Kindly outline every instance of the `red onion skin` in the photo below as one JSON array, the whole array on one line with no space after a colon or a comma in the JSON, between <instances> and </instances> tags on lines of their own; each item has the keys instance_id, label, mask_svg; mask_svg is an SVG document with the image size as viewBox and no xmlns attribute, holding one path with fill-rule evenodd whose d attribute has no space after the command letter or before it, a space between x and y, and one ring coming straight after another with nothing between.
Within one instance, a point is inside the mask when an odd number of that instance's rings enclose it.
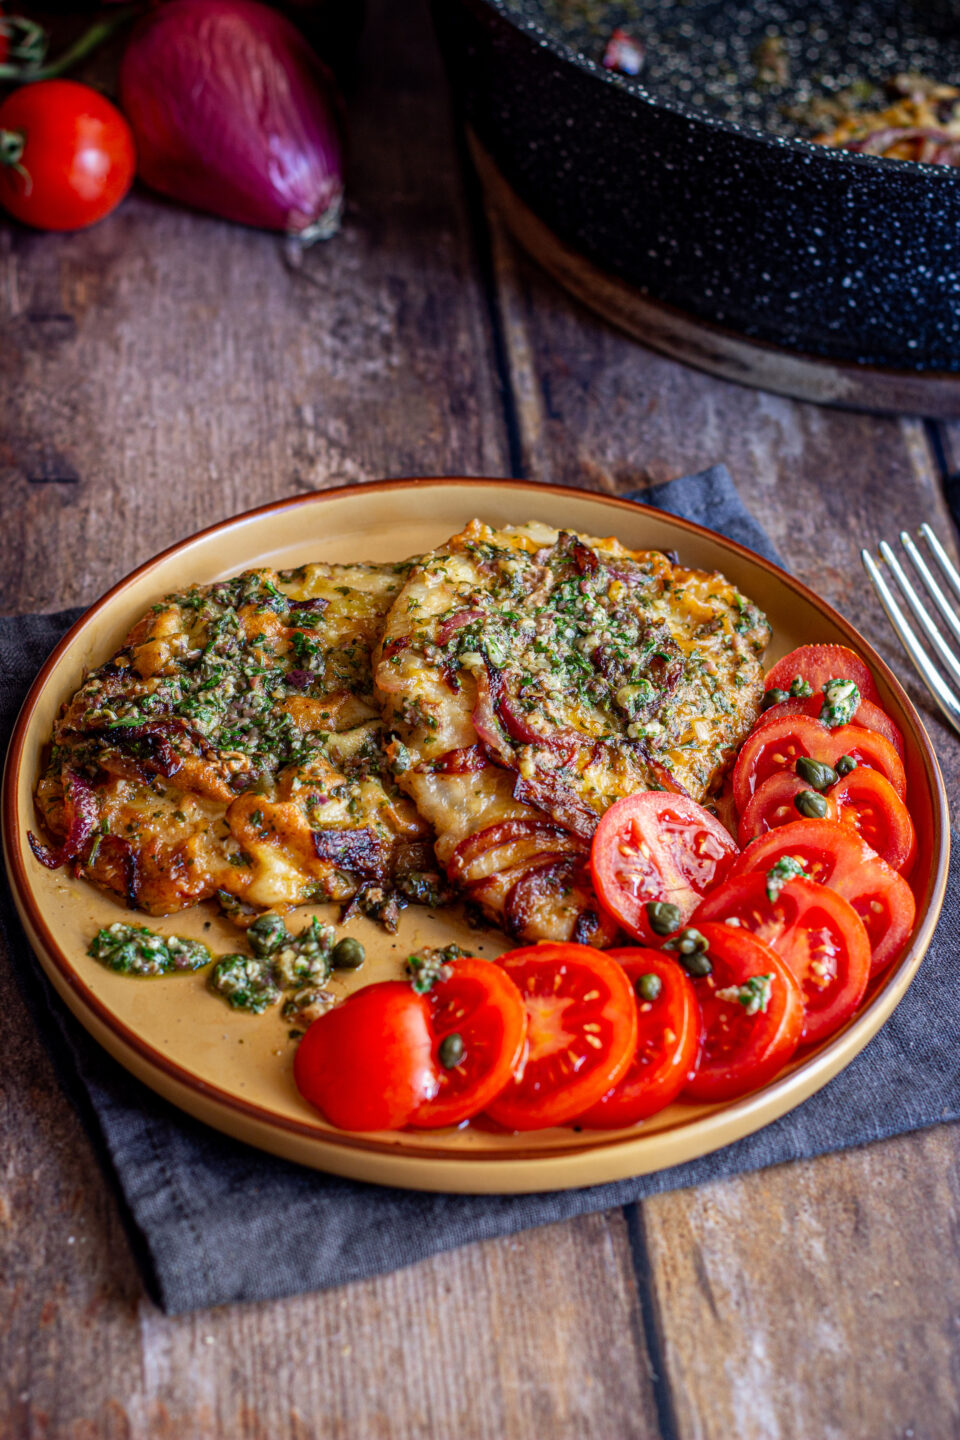
<instances>
[{"instance_id":1,"label":"red onion skin","mask_svg":"<svg viewBox=\"0 0 960 1440\"><path fill-rule=\"evenodd\" d=\"M320 239L336 230L342 204L342 149L330 75L295 27L283 16L254 0L174 0L145 17L131 37L120 68L120 104L135 133L139 177L150 187L193 208L250 226Z\"/></svg>"}]
</instances>

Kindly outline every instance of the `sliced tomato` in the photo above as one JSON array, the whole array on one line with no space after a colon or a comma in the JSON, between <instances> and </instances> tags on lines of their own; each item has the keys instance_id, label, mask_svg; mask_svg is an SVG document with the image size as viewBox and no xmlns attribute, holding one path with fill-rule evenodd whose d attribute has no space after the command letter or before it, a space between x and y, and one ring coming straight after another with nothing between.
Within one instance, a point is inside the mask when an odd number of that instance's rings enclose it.
<instances>
[{"instance_id":1,"label":"sliced tomato","mask_svg":"<svg viewBox=\"0 0 960 1440\"><path fill-rule=\"evenodd\" d=\"M882 735L892 745L901 761L905 758L905 747L902 732L885 710L875 703L868 700L862 700L849 723ZM819 720L824 697L820 691L807 698L791 698L769 708L758 716L754 729L790 715L802 714Z\"/></svg>"},{"instance_id":2,"label":"sliced tomato","mask_svg":"<svg viewBox=\"0 0 960 1440\"><path fill-rule=\"evenodd\" d=\"M410 1121L418 1129L457 1125L484 1109L505 1087L522 1057L527 1031L527 1016L523 997L504 969L492 962L465 956L450 963L450 978L436 982L427 995L437 1080L436 1093L421 1103ZM461 1057L451 1063L459 1049Z\"/></svg>"},{"instance_id":3,"label":"sliced tomato","mask_svg":"<svg viewBox=\"0 0 960 1440\"><path fill-rule=\"evenodd\" d=\"M888 780L875 770L859 766L827 792L829 799L836 803L839 823L852 826L866 843L889 865L903 875L909 875L915 861L917 844L916 831L906 806Z\"/></svg>"},{"instance_id":4,"label":"sliced tomato","mask_svg":"<svg viewBox=\"0 0 960 1440\"><path fill-rule=\"evenodd\" d=\"M700 1040L700 1013L691 980L674 959L656 950L637 948L606 951L607 956L620 962L635 991L639 1037L629 1067L619 1082L577 1121L586 1128L617 1128L632 1125L662 1110L678 1096L696 1065ZM655 976L661 991L653 1000L644 999L637 987L644 976Z\"/></svg>"},{"instance_id":5,"label":"sliced tomato","mask_svg":"<svg viewBox=\"0 0 960 1440\"><path fill-rule=\"evenodd\" d=\"M870 942L860 918L849 902L831 889L812 880L797 878L785 882L774 900L769 899L766 874L752 873L735 876L705 898L691 922L698 929L712 920L754 932L777 952L800 986L805 1008L802 1042L811 1044L825 1039L849 1018L861 1001L870 976ZM779 837L783 829L770 833Z\"/></svg>"},{"instance_id":6,"label":"sliced tomato","mask_svg":"<svg viewBox=\"0 0 960 1440\"><path fill-rule=\"evenodd\" d=\"M729 1100L758 1088L774 1077L794 1055L800 1042L804 1021L804 1000L795 977L771 946L743 927L704 921L700 930L708 942L712 973L693 982L703 1017L703 1035L698 1068L684 1088L689 1098L702 1101Z\"/></svg>"},{"instance_id":7,"label":"sliced tomato","mask_svg":"<svg viewBox=\"0 0 960 1440\"><path fill-rule=\"evenodd\" d=\"M623 967L605 954L582 945L547 942L506 953L497 960L524 996L528 1023L526 1051L518 1069L502 1093L487 1108L487 1115L508 1129L523 1131L565 1124L586 1111L620 1080L630 1064L637 1041L637 1013L633 989Z\"/></svg>"},{"instance_id":8,"label":"sliced tomato","mask_svg":"<svg viewBox=\"0 0 960 1440\"><path fill-rule=\"evenodd\" d=\"M751 797L769 775L779 770L792 769L800 756L806 756L833 765L843 755L850 755L857 763L876 770L889 780L902 799L906 794L906 781L904 767L893 747L880 734L850 725L831 730L809 717L794 715L753 729L741 748L733 773L733 792L738 811L743 814Z\"/></svg>"},{"instance_id":9,"label":"sliced tomato","mask_svg":"<svg viewBox=\"0 0 960 1440\"><path fill-rule=\"evenodd\" d=\"M653 790L624 797L609 808L601 818L592 842L591 863L595 886L603 904L633 937L649 945L655 938L646 913L646 904L657 901L668 902L679 908L681 925L688 918L705 892L724 877L738 851L734 841L719 820L690 798Z\"/></svg>"},{"instance_id":10,"label":"sliced tomato","mask_svg":"<svg viewBox=\"0 0 960 1440\"><path fill-rule=\"evenodd\" d=\"M801 792L809 791L811 787L791 770L779 770L769 775L749 799L738 826L738 841L742 849L758 837L778 827L795 822L801 817L795 804L796 798ZM822 795L826 808L825 818L833 820L838 819L838 808L833 796L834 787Z\"/></svg>"},{"instance_id":11,"label":"sliced tomato","mask_svg":"<svg viewBox=\"0 0 960 1440\"><path fill-rule=\"evenodd\" d=\"M436 1092L437 1082L429 1002L401 980L374 984L357 991L311 1024L299 1043L294 1063L294 1076L301 1094L335 1126L350 1131L388 1130L404 1127L424 1102Z\"/></svg>"},{"instance_id":12,"label":"sliced tomato","mask_svg":"<svg viewBox=\"0 0 960 1440\"><path fill-rule=\"evenodd\" d=\"M816 694L830 679L843 678L852 680L857 684L861 697L879 705L880 698L872 673L858 654L846 647L833 644L812 644L799 647L778 661L767 674L764 688L788 690L797 677L808 682Z\"/></svg>"},{"instance_id":13,"label":"sliced tomato","mask_svg":"<svg viewBox=\"0 0 960 1440\"><path fill-rule=\"evenodd\" d=\"M736 875L768 871L787 854L804 862L806 875L837 892L851 904L866 928L872 951L871 974L878 974L891 963L911 934L915 920L915 900L907 882L862 840L852 827L823 820L802 820L775 830L748 845L735 866Z\"/></svg>"}]
</instances>

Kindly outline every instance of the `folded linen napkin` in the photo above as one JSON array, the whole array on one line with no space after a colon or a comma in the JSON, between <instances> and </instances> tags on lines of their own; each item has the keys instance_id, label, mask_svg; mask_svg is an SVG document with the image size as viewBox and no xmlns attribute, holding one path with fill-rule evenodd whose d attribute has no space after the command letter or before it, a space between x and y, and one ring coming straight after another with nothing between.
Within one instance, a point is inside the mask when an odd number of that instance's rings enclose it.
<instances>
[{"instance_id":1,"label":"folded linen napkin","mask_svg":"<svg viewBox=\"0 0 960 1440\"><path fill-rule=\"evenodd\" d=\"M649 1195L870 1141L960 1116L960 1057L955 1046L960 1014L952 938L960 916L960 851L955 845L943 922L908 994L880 1033L842 1074L795 1111L753 1135L709 1156L659 1173L581 1190L517 1196L466 1196L406 1192L330 1177L266 1155L222 1136L174 1109L126 1073L87 1035L53 993L31 954L5 888L0 908L7 947L28 1004L115 1185L149 1289L168 1314L229 1302L274 1298L323 1288L393 1269L466 1243L632 1202ZM771 542L743 506L725 469L717 466L631 497L665 511L705 523L777 562ZM0 732L5 746L25 692L47 654L79 612L0 620Z\"/></svg>"}]
</instances>

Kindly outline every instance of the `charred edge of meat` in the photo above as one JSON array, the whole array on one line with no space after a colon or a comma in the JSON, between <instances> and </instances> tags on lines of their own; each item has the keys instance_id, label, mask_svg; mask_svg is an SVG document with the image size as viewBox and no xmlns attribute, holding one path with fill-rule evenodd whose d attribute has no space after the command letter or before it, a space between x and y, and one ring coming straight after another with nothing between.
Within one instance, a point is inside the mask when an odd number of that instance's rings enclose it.
<instances>
[{"instance_id":1,"label":"charred edge of meat","mask_svg":"<svg viewBox=\"0 0 960 1440\"><path fill-rule=\"evenodd\" d=\"M112 835L102 836L100 843L100 851L116 852L118 865L123 881L124 894L129 908L134 909L138 906L142 880L138 855L131 843L123 837Z\"/></svg>"},{"instance_id":2,"label":"charred edge of meat","mask_svg":"<svg viewBox=\"0 0 960 1440\"><path fill-rule=\"evenodd\" d=\"M316 858L333 863L338 869L355 872L365 879L377 881L387 874L387 856L384 844L372 830L364 829L343 829L311 832Z\"/></svg>"}]
</instances>

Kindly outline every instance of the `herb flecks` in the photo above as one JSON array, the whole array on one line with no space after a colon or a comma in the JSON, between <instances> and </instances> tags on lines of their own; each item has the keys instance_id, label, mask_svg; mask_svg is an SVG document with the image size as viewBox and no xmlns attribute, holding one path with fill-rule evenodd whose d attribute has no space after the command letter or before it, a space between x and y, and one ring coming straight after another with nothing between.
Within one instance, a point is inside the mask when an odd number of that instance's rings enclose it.
<instances>
[{"instance_id":1,"label":"herb flecks","mask_svg":"<svg viewBox=\"0 0 960 1440\"><path fill-rule=\"evenodd\" d=\"M208 965L212 959L211 951L201 942L178 936L162 936L148 928L117 922L98 931L88 947L88 955L120 974L145 977L160 976L194 971Z\"/></svg>"},{"instance_id":2,"label":"herb flecks","mask_svg":"<svg viewBox=\"0 0 960 1440\"><path fill-rule=\"evenodd\" d=\"M784 855L766 873L766 892L768 900L772 904L776 903L785 884L792 879L806 876L806 862L798 857L790 855Z\"/></svg>"},{"instance_id":3,"label":"herb flecks","mask_svg":"<svg viewBox=\"0 0 960 1440\"><path fill-rule=\"evenodd\" d=\"M451 962L468 954L455 943L442 948L428 948L417 954L410 955L405 965L413 990L419 994L427 994L437 982L449 979Z\"/></svg>"},{"instance_id":4,"label":"herb flecks","mask_svg":"<svg viewBox=\"0 0 960 1440\"><path fill-rule=\"evenodd\" d=\"M714 991L717 999L733 1004L739 1004L748 1016L766 1012L769 1005L774 977L771 973L751 977L739 986L732 986Z\"/></svg>"}]
</instances>

